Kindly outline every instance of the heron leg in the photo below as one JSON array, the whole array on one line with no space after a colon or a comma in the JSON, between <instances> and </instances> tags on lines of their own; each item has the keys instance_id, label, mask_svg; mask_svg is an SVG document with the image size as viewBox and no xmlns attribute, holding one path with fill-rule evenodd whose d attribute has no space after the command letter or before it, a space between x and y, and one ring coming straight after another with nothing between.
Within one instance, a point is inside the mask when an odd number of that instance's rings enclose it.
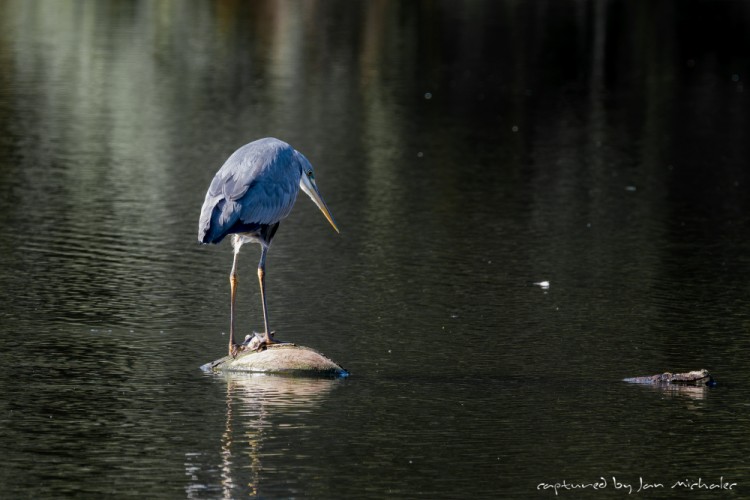
<instances>
[{"instance_id":1,"label":"heron leg","mask_svg":"<svg viewBox=\"0 0 750 500\"><path fill-rule=\"evenodd\" d=\"M235 317L236 291L238 282L237 271L237 262L239 251L239 246L235 247L232 269L230 273L230 287L231 291L230 308L230 320L229 351L229 355L234 358L238 353L239 347L236 343L234 334L235 330Z\"/></svg>"},{"instance_id":2,"label":"heron leg","mask_svg":"<svg viewBox=\"0 0 750 500\"><path fill-rule=\"evenodd\" d=\"M268 314L267 307L265 289L265 261L268 248L266 245L261 245L261 255L258 267L258 276L259 280L262 304L264 319L264 326L265 330L264 334L263 343L267 345L275 343L271 337L271 332L269 326Z\"/></svg>"}]
</instances>

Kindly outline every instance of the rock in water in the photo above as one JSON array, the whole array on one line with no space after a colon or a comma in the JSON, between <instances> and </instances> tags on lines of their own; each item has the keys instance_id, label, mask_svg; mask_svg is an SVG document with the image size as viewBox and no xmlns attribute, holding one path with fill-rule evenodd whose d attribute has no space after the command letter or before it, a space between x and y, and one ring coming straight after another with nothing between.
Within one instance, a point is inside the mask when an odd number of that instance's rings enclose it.
<instances>
[{"instance_id":1,"label":"rock in water","mask_svg":"<svg viewBox=\"0 0 750 500\"><path fill-rule=\"evenodd\" d=\"M218 371L261 373L300 376L345 377L350 374L340 366L325 356L313 349L293 344L274 344L261 351L243 351L235 359L228 356L206 364L201 367L204 371Z\"/></svg>"}]
</instances>

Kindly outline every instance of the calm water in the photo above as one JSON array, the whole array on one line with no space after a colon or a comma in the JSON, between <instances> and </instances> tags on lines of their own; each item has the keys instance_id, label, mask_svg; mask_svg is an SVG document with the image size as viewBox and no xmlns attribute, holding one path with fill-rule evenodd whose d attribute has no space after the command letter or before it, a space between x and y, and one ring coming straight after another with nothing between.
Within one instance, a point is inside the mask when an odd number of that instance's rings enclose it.
<instances>
[{"instance_id":1,"label":"calm water","mask_svg":"<svg viewBox=\"0 0 750 500\"><path fill-rule=\"evenodd\" d=\"M554 498L539 484L608 482L603 490L559 491L559 497L622 497L626 484L659 483L650 493L663 498L736 498L750 496L750 242L749 5L741 2L304 2L52 1L0 0L0 495L4 498L116 497L159 498ZM195 243L200 205L213 173L236 147L264 135L282 138L304 152L316 167L318 183L343 233L338 236L304 196L276 237L267 266L271 325L282 337L319 349L354 373L343 381L205 375L197 367L226 353L230 245L203 247ZM664 391L624 384L623 377L706 367L720 383L710 390ZM259 250L249 245L240 258L240 322L243 334L262 327L255 272ZM738 483L731 491L685 490L676 480Z\"/></svg>"}]
</instances>

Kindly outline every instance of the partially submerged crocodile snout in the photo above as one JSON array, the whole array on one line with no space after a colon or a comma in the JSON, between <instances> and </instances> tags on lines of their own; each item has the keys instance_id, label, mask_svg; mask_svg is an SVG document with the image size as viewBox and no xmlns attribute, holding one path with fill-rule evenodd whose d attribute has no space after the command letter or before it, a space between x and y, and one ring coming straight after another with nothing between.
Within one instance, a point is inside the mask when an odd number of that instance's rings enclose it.
<instances>
[{"instance_id":1,"label":"partially submerged crocodile snout","mask_svg":"<svg viewBox=\"0 0 750 500\"><path fill-rule=\"evenodd\" d=\"M623 380L626 382L640 384L663 385L675 384L678 385L690 385L695 386L714 385L714 381L708 370L702 369L693 371L681 373L673 373L667 372L657 375L627 378Z\"/></svg>"}]
</instances>

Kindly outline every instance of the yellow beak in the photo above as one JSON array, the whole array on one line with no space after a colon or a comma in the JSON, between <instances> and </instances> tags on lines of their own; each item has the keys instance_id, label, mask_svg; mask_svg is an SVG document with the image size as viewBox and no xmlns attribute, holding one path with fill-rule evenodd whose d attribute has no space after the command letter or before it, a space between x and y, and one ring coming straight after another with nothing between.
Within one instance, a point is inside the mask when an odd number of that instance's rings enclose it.
<instances>
[{"instance_id":1,"label":"yellow beak","mask_svg":"<svg viewBox=\"0 0 750 500\"><path fill-rule=\"evenodd\" d=\"M338 234L340 232L325 202L321 196L314 180L303 174L300 181L300 186L303 190L312 200L318 207L331 225Z\"/></svg>"}]
</instances>

